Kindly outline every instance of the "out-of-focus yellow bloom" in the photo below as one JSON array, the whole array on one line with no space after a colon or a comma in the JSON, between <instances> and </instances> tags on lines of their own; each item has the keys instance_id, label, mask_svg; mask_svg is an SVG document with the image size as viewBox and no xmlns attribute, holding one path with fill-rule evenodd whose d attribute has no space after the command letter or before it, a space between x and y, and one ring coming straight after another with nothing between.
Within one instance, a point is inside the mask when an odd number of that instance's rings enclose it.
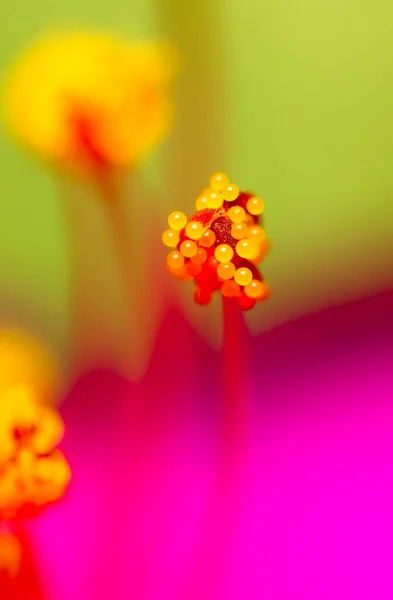
<instances>
[{"instance_id":1,"label":"out-of-focus yellow bloom","mask_svg":"<svg viewBox=\"0 0 393 600\"><path fill-rule=\"evenodd\" d=\"M51 356L50 352L45 348L33 337L24 331L11 328L0 330L0 389L14 385L21 384L28 386L37 391L44 402L52 402L58 388L60 378L57 366ZM1 410L1 398L0 400L0 412Z\"/></svg>"},{"instance_id":2,"label":"out-of-focus yellow bloom","mask_svg":"<svg viewBox=\"0 0 393 600\"><path fill-rule=\"evenodd\" d=\"M70 478L70 470L67 462L63 455L56 447L62 438L64 429L62 420L55 409L39 402L38 398L30 387L20 386L13 386L0 391L0 520L7 521L17 518L33 516L49 503L56 501L63 495Z\"/></svg>"},{"instance_id":3,"label":"out-of-focus yellow bloom","mask_svg":"<svg viewBox=\"0 0 393 600\"><path fill-rule=\"evenodd\" d=\"M64 428L62 420L56 409L51 405L58 381L58 375L50 356L38 342L21 331L6 330L0 333L0 523L35 515L46 505L55 501L63 495L70 478L70 469L64 455L56 448L63 436Z\"/></svg>"},{"instance_id":4,"label":"out-of-focus yellow bloom","mask_svg":"<svg viewBox=\"0 0 393 600\"><path fill-rule=\"evenodd\" d=\"M170 48L152 43L123 40L107 33L86 31L44 36L15 62L8 75L5 92L5 118L18 139L47 159L57 164L78 169L121 167L132 165L155 146L167 132L173 117L169 90L174 68L173 52Z\"/></svg>"}]
</instances>

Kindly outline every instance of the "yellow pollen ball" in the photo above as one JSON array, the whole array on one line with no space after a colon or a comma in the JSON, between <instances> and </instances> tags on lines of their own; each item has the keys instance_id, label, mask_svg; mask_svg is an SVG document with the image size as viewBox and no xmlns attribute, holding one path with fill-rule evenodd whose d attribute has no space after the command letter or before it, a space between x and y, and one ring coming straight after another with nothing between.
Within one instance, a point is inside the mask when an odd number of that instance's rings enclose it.
<instances>
[{"instance_id":1,"label":"yellow pollen ball","mask_svg":"<svg viewBox=\"0 0 393 600\"><path fill-rule=\"evenodd\" d=\"M262 199L254 196L250 198L247 202L247 209L250 214L255 215L259 215L263 213L264 209L264 203Z\"/></svg>"},{"instance_id":2,"label":"yellow pollen ball","mask_svg":"<svg viewBox=\"0 0 393 600\"><path fill-rule=\"evenodd\" d=\"M197 221L191 221L186 225L185 232L186 234L190 239L197 240L201 238L204 232L204 228L202 224Z\"/></svg>"},{"instance_id":3,"label":"yellow pollen ball","mask_svg":"<svg viewBox=\"0 0 393 600\"><path fill-rule=\"evenodd\" d=\"M224 188L229 182L229 180L226 174L219 172L214 174L213 174L210 179L210 184L211 188L217 191L222 191Z\"/></svg>"},{"instance_id":4,"label":"yellow pollen ball","mask_svg":"<svg viewBox=\"0 0 393 600\"><path fill-rule=\"evenodd\" d=\"M240 268L236 270L234 275L234 279L237 284L241 286L247 286L252 280L252 272L247 268Z\"/></svg>"},{"instance_id":5,"label":"yellow pollen ball","mask_svg":"<svg viewBox=\"0 0 393 600\"><path fill-rule=\"evenodd\" d=\"M258 255L258 248L256 244L250 240L244 239L238 242L236 246L236 251L238 255L242 258L248 259L252 259Z\"/></svg>"},{"instance_id":6,"label":"yellow pollen ball","mask_svg":"<svg viewBox=\"0 0 393 600\"><path fill-rule=\"evenodd\" d=\"M248 228L246 224L242 223L233 223L231 230L231 234L232 238L238 240L242 239L246 237L248 232Z\"/></svg>"},{"instance_id":7,"label":"yellow pollen ball","mask_svg":"<svg viewBox=\"0 0 393 600\"><path fill-rule=\"evenodd\" d=\"M233 201L236 200L239 195L239 189L237 185L230 183L224 187L222 191L223 196L225 200L229 201Z\"/></svg>"},{"instance_id":8,"label":"yellow pollen ball","mask_svg":"<svg viewBox=\"0 0 393 600\"><path fill-rule=\"evenodd\" d=\"M207 205L208 198L207 200L207 195L200 195L197 199L195 205L197 210L203 210L209 207Z\"/></svg>"},{"instance_id":9,"label":"yellow pollen ball","mask_svg":"<svg viewBox=\"0 0 393 600\"><path fill-rule=\"evenodd\" d=\"M256 225L251 227L248 230L247 237L252 241L259 244L261 242L265 240L266 236L264 230L259 226Z\"/></svg>"},{"instance_id":10,"label":"yellow pollen ball","mask_svg":"<svg viewBox=\"0 0 393 600\"><path fill-rule=\"evenodd\" d=\"M228 216L233 223L238 224L244 221L246 214L243 208L239 206L234 206L230 208L228 212Z\"/></svg>"},{"instance_id":11,"label":"yellow pollen ball","mask_svg":"<svg viewBox=\"0 0 393 600\"><path fill-rule=\"evenodd\" d=\"M178 211L174 211L169 215L168 219L168 223L171 228L177 231L178 231L184 228L187 222L187 218L185 214L182 212Z\"/></svg>"},{"instance_id":12,"label":"yellow pollen ball","mask_svg":"<svg viewBox=\"0 0 393 600\"><path fill-rule=\"evenodd\" d=\"M216 209L221 207L223 203L224 200L222 195L220 191L213 191L208 194L207 199L207 207L212 209Z\"/></svg>"},{"instance_id":13,"label":"yellow pollen ball","mask_svg":"<svg viewBox=\"0 0 393 600\"><path fill-rule=\"evenodd\" d=\"M216 240L216 236L214 232L210 229L207 229L204 233L200 239L200 245L206 248L213 246Z\"/></svg>"},{"instance_id":14,"label":"yellow pollen ball","mask_svg":"<svg viewBox=\"0 0 393 600\"><path fill-rule=\"evenodd\" d=\"M162 240L165 246L173 248L174 247L176 247L179 242L179 232L172 229L167 229L162 235Z\"/></svg>"},{"instance_id":15,"label":"yellow pollen ball","mask_svg":"<svg viewBox=\"0 0 393 600\"><path fill-rule=\"evenodd\" d=\"M173 251L168 254L167 259L167 263L168 267L172 270L181 269L184 265L184 258L182 254L177 251Z\"/></svg>"},{"instance_id":16,"label":"yellow pollen ball","mask_svg":"<svg viewBox=\"0 0 393 600\"><path fill-rule=\"evenodd\" d=\"M250 298L257 299L263 296L264 290L263 283L257 280L252 280L249 284L245 286L244 291L246 295Z\"/></svg>"},{"instance_id":17,"label":"yellow pollen ball","mask_svg":"<svg viewBox=\"0 0 393 600\"><path fill-rule=\"evenodd\" d=\"M206 262L208 256L207 251L203 248L198 248L197 252L196 253L191 259L191 261L195 264L201 265L202 264Z\"/></svg>"},{"instance_id":18,"label":"yellow pollen ball","mask_svg":"<svg viewBox=\"0 0 393 600\"><path fill-rule=\"evenodd\" d=\"M225 263L220 263L217 268L217 274L221 279L226 280L232 279L234 275L236 269L233 263L231 262L227 262Z\"/></svg>"},{"instance_id":19,"label":"yellow pollen ball","mask_svg":"<svg viewBox=\"0 0 393 600\"><path fill-rule=\"evenodd\" d=\"M183 242L180 246L180 250L181 254L185 257L190 258L196 255L198 249L196 243L193 241L188 240Z\"/></svg>"},{"instance_id":20,"label":"yellow pollen ball","mask_svg":"<svg viewBox=\"0 0 393 600\"><path fill-rule=\"evenodd\" d=\"M226 263L230 262L233 257L233 249L227 244L220 244L215 250L215 251L214 255L217 261L221 263Z\"/></svg>"}]
</instances>

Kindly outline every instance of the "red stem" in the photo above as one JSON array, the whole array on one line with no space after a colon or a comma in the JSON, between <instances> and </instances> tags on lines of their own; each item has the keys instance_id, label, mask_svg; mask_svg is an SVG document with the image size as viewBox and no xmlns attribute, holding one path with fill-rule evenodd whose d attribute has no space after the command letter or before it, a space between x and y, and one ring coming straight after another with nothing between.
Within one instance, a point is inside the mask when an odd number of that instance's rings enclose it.
<instances>
[{"instance_id":1,"label":"red stem","mask_svg":"<svg viewBox=\"0 0 393 600\"><path fill-rule=\"evenodd\" d=\"M191 600L209 599L215 597L221 576L225 571L225 567L233 542L239 508L244 501L243 494L243 486L244 462L246 445L247 401L246 355L248 344L247 338L248 334L243 315L232 299L223 298L223 321L224 325L221 372L222 401L219 414L219 439L217 473L212 484L211 498L202 535L189 582L189 588L184 596Z\"/></svg>"}]
</instances>

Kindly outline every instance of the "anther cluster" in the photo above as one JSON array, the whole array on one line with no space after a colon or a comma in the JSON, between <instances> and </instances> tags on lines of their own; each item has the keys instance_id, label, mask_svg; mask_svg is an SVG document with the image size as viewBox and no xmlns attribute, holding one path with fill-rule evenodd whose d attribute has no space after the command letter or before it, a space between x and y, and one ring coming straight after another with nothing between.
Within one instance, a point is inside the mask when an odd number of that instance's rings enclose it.
<instances>
[{"instance_id":1,"label":"anther cluster","mask_svg":"<svg viewBox=\"0 0 393 600\"><path fill-rule=\"evenodd\" d=\"M201 192L196 201L197 212L188 220L182 211L173 211L168 218L169 228L162 234L162 241L170 250L167 256L167 269L174 276L182 280L195 280L195 301L200 304L208 304L214 292L220 292L224 297L234 298L241 310L248 310L254 307L257 301L267 300L269 293L269 288L257 266L265 257L269 249L269 244L263 226L264 201L250 192L241 192L236 184L231 183L225 173L215 173L210 179L210 186Z\"/></svg>"}]
</instances>

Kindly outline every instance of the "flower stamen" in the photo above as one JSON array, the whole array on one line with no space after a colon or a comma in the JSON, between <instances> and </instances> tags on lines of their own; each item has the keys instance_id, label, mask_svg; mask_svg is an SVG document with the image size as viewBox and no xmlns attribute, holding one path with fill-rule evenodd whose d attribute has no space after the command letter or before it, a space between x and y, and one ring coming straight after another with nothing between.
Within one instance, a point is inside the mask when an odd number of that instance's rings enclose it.
<instances>
[{"instance_id":1,"label":"flower stamen","mask_svg":"<svg viewBox=\"0 0 393 600\"><path fill-rule=\"evenodd\" d=\"M183 280L193 278L196 285L194 300L199 304L209 304L214 291L220 291L224 297L235 298L238 305L243 311L254 307L256 301L265 301L269 296L269 289L256 265L264 259L270 247L260 218L264 210L264 201L251 193L241 192L236 184L230 182L228 176L223 173L214 173L210 179L210 188L204 189L196 199L196 211L187 222L187 216L181 211L174 211L169 215L168 222L171 229L165 231L162 238L165 246L174 249L167 255L167 268L171 274Z\"/></svg>"}]
</instances>

